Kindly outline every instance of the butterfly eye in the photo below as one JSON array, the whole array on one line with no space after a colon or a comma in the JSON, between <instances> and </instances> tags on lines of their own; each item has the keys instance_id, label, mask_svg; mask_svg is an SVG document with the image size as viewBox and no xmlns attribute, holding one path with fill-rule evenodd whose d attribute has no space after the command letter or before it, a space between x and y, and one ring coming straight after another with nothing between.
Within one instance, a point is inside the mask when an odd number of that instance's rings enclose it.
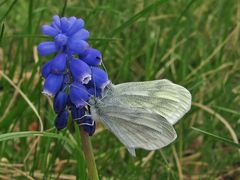
<instances>
[{"instance_id":1,"label":"butterfly eye","mask_svg":"<svg viewBox=\"0 0 240 180\"><path fill-rule=\"evenodd\" d=\"M89 107L93 106L96 106L96 98L91 98L90 102L91 106Z\"/></svg>"}]
</instances>

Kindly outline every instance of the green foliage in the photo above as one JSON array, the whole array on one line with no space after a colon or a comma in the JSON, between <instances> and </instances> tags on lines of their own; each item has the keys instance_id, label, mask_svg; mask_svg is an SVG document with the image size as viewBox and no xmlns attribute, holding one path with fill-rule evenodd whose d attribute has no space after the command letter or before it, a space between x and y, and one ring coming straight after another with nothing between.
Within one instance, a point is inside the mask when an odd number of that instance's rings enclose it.
<instances>
[{"instance_id":1,"label":"green foliage","mask_svg":"<svg viewBox=\"0 0 240 180\"><path fill-rule=\"evenodd\" d=\"M36 45L47 38L40 33L40 26L49 22L54 14L81 17L86 21L86 27L91 33L90 44L103 52L103 60L113 84L129 81L140 81L166 78L184 86L192 92L194 102L190 112L175 126L178 134L177 140L171 145L161 150L150 152L138 149L136 158L131 157L123 146L112 134L99 125L96 133L92 138L93 147L100 179L216 179L233 179L239 175L239 146L237 142L240 136L240 115L239 111L240 101L240 26L239 22L240 11L239 2L226 0L179 0L175 1L165 0L112 1L76 0L68 1L0 0L0 71L5 74L7 78L0 74L0 179L76 179L86 179L85 163L81 149L80 136L66 131L57 134L53 128L55 116L48 98L42 95L42 79L40 75L40 66L52 57L38 57L36 51ZM44 127L44 132L39 132L41 120Z\"/></svg>"}]
</instances>

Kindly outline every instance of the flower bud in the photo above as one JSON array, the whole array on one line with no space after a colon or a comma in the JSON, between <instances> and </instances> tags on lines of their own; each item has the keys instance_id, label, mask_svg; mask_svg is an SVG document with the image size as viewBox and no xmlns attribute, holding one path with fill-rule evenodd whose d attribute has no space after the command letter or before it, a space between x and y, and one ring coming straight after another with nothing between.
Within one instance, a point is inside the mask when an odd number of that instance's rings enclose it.
<instances>
[{"instance_id":1,"label":"flower bud","mask_svg":"<svg viewBox=\"0 0 240 180\"><path fill-rule=\"evenodd\" d=\"M81 84L77 82L74 82L70 87L70 99L71 101L77 108L82 107L86 105L87 105L87 101L89 100L89 96L90 97L88 92L86 88Z\"/></svg>"},{"instance_id":2,"label":"flower bud","mask_svg":"<svg viewBox=\"0 0 240 180\"><path fill-rule=\"evenodd\" d=\"M61 75L49 74L47 78L44 83L44 86L43 93L52 97L53 97L57 94L61 87L63 83L63 75Z\"/></svg>"},{"instance_id":3,"label":"flower bud","mask_svg":"<svg viewBox=\"0 0 240 180\"><path fill-rule=\"evenodd\" d=\"M62 111L66 108L68 96L65 92L61 91L55 96L53 104L54 110L56 113L60 113Z\"/></svg>"},{"instance_id":4,"label":"flower bud","mask_svg":"<svg viewBox=\"0 0 240 180\"><path fill-rule=\"evenodd\" d=\"M75 21L71 27L66 34L69 35L71 35L75 33L84 27L84 21L80 18L76 20Z\"/></svg>"},{"instance_id":5,"label":"flower bud","mask_svg":"<svg viewBox=\"0 0 240 180\"><path fill-rule=\"evenodd\" d=\"M56 35L54 39L55 43L60 47L64 46L64 44L65 46L68 40L68 37L66 35L59 33L61 34Z\"/></svg>"},{"instance_id":6,"label":"flower bud","mask_svg":"<svg viewBox=\"0 0 240 180\"><path fill-rule=\"evenodd\" d=\"M71 108L72 119L77 122L80 122L82 117L86 114L85 113L84 108L80 107L81 108L76 108L76 106L74 105L72 105Z\"/></svg>"},{"instance_id":7,"label":"flower bud","mask_svg":"<svg viewBox=\"0 0 240 180\"><path fill-rule=\"evenodd\" d=\"M56 42L43 42L39 44L38 47L38 53L42 56L48 55L56 52L57 50L58 52L58 48L55 43Z\"/></svg>"},{"instance_id":8,"label":"flower bud","mask_svg":"<svg viewBox=\"0 0 240 180\"><path fill-rule=\"evenodd\" d=\"M60 113L59 113L56 118L55 121L55 127L58 129L56 130L60 130L66 127L67 126L68 116L68 111L64 111Z\"/></svg>"},{"instance_id":9,"label":"flower bud","mask_svg":"<svg viewBox=\"0 0 240 180\"><path fill-rule=\"evenodd\" d=\"M89 66L84 62L78 59L72 59L70 63L70 70L72 74L74 81L75 81L79 82L83 84L87 84L91 79L91 70Z\"/></svg>"},{"instance_id":10,"label":"flower bud","mask_svg":"<svg viewBox=\"0 0 240 180\"><path fill-rule=\"evenodd\" d=\"M103 70L99 68L95 67L93 67L91 68L92 72L92 79L90 83L91 83L93 88L94 87L101 89L102 91L110 81L108 79L107 73Z\"/></svg>"},{"instance_id":11,"label":"flower bud","mask_svg":"<svg viewBox=\"0 0 240 180\"><path fill-rule=\"evenodd\" d=\"M71 36L71 38L72 38L76 40L87 40L87 39L89 36L89 32L85 29L80 29L80 30Z\"/></svg>"},{"instance_id":12,"label":"flower bud","mask_svg":"<svg viewBox=\"0 0 240 180\"><path fill-rule=\"evenodd\" d=\"M45 79L47 78L51 71L51 61L47 61L49 62L46 62L43 66L41 71L42 75Z\"/></svg>"},{"instance_id":13,"label":"flower bud","mask_svg":"<svg viewBox=\"0 0 240 180\"><path fill-rule=\"evenodd\" d=\"M87 50L89 48L89 44L85 41L83 40L75 39L71 37L71 38L68 39L67 45L71 53L72 52L74 54L80 54Z\"/></svg>"},{"instance_id":14,"label":"flower bud","mask_svg":"<svg viewBox=\"0 0 240 180\"><path fill-rule=\"evenodd\" d=\"M62 17L60 20L61 24L61 29L64 34L69 28L69 22L67 18L66 17Z\"/></svg>"},{"instance_id":15,"label":"flower bud","mask_svg":"<svg viewBox=\"0 0 240 180\"><path fill-rule=\"evenodd\" d=\"M59 53L61 54L57 54L53 59L51 63L51 72L54 74L62 74L64 71L65 70L67 57L65 53Z\"/></svg>"},{"instance_id":16,"label":"flower bud","mask_svg":"<svg viewBox=\"0 0 240 180\"><path fill-rule=\"evenodd\" d=\"M53 37L57 35L59 33L54 27L47 25L43 25L41 31L42 29L42 33L46 35L53 36Z\"/></svg>"},{"instance_id":17,"label":"flower bud","mask_svg":"<svg viewBox=\"0 0 240 180\"><path fill-rule=\"evenodd\" d=\"M89 50L88 48L84 54L86 55L83 57L80 56L80 60L81 59L89 65L92 66L99 66L97 65L101 64L102 59L102 55L101 55L100 51L97 51L99 50L93 48L89 48Z\"/></svg>"}]
</instances>

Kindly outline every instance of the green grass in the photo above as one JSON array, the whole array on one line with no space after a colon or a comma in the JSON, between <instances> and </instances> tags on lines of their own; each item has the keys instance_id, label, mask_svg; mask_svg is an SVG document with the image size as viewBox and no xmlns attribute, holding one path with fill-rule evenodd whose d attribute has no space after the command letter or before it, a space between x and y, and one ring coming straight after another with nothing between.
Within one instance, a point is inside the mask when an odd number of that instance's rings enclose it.
<instances>
[{"instance_id":1,"label":"green grass","mask_svg":"<svg viewBox=\"0 0 240 180\"><path fill-rule=\"evenodd\" d=\"M184 86L190 90L193 96L193 105L191 111L175 126L178 134L177 140L169 146L153 153L142 150L137 150L137 158L131 157L121 143L108 131L99 126L95 135L91 138L100 179L217 179L236 179L240 174L239 164L240 160L239 145L236 144L240 136L240 33L240 5L237 1L221 0L172 0L148 1L144 0L130 1L80 1L74 0L68 1L0 0L0 69L7 77L0 75L0 179L86 179L85 164L78 135L65 131L58 133L53 128L55 116L48 98L42 95L42 79L40 75L40 68L46 60L50 60L50 56L42 58L36 56L36 45L47 39L39 33L41 25L50 22L51 18L55 14L80 17L86 21L86 27L91 33L89 42L91 46L102 51L104 63L107 68L110 80L115 83L130 81L140 81L166 78ZM41 121L45 132L37 132L40 128Z\"/></svg>"}]
</instances>

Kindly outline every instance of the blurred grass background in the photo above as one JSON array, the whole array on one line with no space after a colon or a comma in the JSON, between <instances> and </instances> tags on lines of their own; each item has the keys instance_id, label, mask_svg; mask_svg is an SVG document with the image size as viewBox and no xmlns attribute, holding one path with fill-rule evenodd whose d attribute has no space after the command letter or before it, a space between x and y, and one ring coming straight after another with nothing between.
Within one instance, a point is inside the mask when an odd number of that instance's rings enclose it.
<instances>
[{"instance_id":1,"label":"blurred grass background","mask_svg":"<svg viewBox=\"0 0 240 180\"><path fill-rule=\"evenodd\" d=\"M55 116L51 106L51 100L41 94L42 88L42 79L40 75L40 67L52 57L38 57L35 45L47 39L39 33L41 25L50 23L52 16L56 14L60 15L81 17L85 20L87 28L91 34L89 42L91 46L102 51L104 62L109 74L109 78L115 83L130 81L140 81L166 78L184 86L190 90L193 96L193 105L191 111L175 126L178 134L178 139L172 144L164 149L153 152L137 150L137 158L131 157L123 146L112 134L99 125L95 134L92 138L93 147L100 179L237 179L240 175L240 152L236 144L239 140L240 134L240 34L240 2L232 0L163 0L157 1L149 0L121 1L73 0L51 1L43 0L39 1L29 0L0 0L0 7L0 154L0 179L86 179L85 165L80 146L79 136L65 131L57 134L53 126ZM39 130L42 120L46 133L31 132ZM209 132L202 132L197 129Z\"/></svg>"}]
</instances>

